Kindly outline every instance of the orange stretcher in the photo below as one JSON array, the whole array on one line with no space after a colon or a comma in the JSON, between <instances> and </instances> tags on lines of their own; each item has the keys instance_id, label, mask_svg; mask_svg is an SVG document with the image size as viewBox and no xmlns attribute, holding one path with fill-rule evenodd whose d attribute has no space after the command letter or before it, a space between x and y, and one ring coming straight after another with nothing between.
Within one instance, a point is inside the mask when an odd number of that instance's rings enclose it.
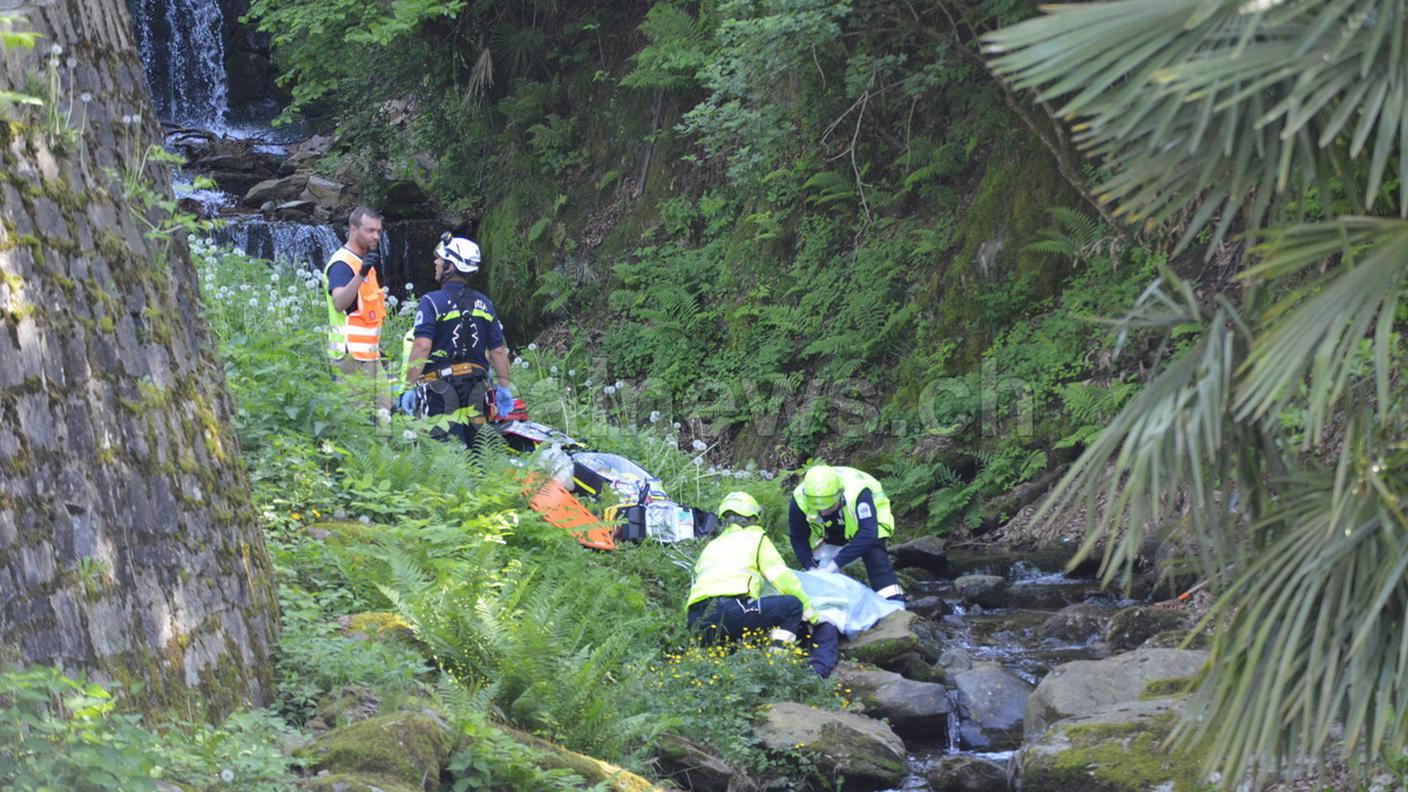
<instances>
[{"instance_id":1,"label":"orange stretcher","mask_svg":"<svg viewBox=\"0 0 1408 792\"><path fill-rule=\"evenodd\" d=\"M549 523L566 531L579 543L588 548L599 550L616 550L613 527L604 523L577 500L569 491L556 481L541 475L533 475L525 480L524 494L533 493L529 505L535 511L543 515Z\"/></svg>"}]
</instances>

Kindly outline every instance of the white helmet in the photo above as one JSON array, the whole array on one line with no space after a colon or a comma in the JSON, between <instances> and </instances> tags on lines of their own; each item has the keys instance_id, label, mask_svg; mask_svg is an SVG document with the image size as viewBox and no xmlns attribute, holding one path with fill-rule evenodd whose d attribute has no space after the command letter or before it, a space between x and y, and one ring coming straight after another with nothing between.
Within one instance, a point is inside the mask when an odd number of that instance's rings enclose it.
<instances>
[{"instance_id":1,"label":"white helmet","mask_svg":"<svg viewBox=\"0 0 1408 792\"><path fill-rule=\"evenodd\" d=\"M457 271L466 274L477 272L481 258L480 247L474 242L466 238L458 237L453 237L446 231L434 251L436 258L444 259L454 266Z\"/></svg>"}]
</instances>

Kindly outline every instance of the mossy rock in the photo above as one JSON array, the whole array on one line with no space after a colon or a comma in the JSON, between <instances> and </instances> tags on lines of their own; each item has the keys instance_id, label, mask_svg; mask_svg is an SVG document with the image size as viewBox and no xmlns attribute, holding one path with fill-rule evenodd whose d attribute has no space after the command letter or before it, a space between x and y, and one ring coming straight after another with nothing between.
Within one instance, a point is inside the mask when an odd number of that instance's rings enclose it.
<instances>
[{"instance_id":1,"label":"mossy rock","mask_svg":"<svg viewBox=\"0 0 1408 792\"><path fill-rule=\"evenodd\" d=\"M1178 717L1181 702L1165 698L1112 705L1086 715L1059 721L1051 726L1038 741L1024 748L1018 758L1022 792L1065 792L1078 789L1087 792L1143 792L1156 789L1168 792L1201 792L1209 787L1201 773L1199 757L1192 752L1170 751L1164 744Z\"/></svg>"},{"instance_id":2,"label":"mossy rock","mask_svg":"<svg viewBox=\"0 0 1408 792\"><path fill-rule=\"evenodd\" d=\"M303 788L309 792L414 792L421 788L416 785L409 785L400 780L375 774L349 773L337 773L317 777L310 780Z\"/></svg>"},{"instance_id":3,"label":"mossy rock","mask_svg":"<svg viewBox=\"0 0 1408 792\"><path fill-rule=\"evenodd\" d=\"M308 535L341 545L369 544L374 542L383 529L378 524L347 520L333 520L310 524L306 530Z\"/></svg>"},{"instance_id":4,"label":"mossy rock","mask_svg":"<svg viewBox=\"0 0 1408 792\"><path fill-rule=\"evenodd\" d=\"M842 655L857 662L884 666L896 658L918 649L921 638L912 630L912 624L917 617L911 611L897 611L886 616L870 629L842 645Z\"/></svg>"},{"instance_id":5,"label":"mossy rock","mask_svg":"<svg viewBox=\"0 0 1408 792\"><path fill-rule=\"evenodd\" d=\"M341 616L339 622L344 634L360 634L375 640L386 640L397 639L414 642L415 634L413 626L395 613L379 611L373 611Z\"/></svg>"},{"instance_id":6,"label":"mossy rock","mask_svg":"<svg viewBox=\"0 0 1408 792\"><path fill-rule=\"evenodd\" d=\"M399 782L411 789L418 788L431 792L438 788L440 773L457 743L452 730L437 715L427 712L399 712L373 718L335 729L317 740L301 753L311 769L350 774L364 773Z\"/></svg>"},{"instance_id":7,"label":"mossy rock","mask_svg":"<svg viewBox=\"0 0 1408 792\"><path fill-rule=\"evenodd\" d=\"M784 702L769 706L762 721L755 726L755 734L767 749L778 751L795 750L813 757L823 773L839 778L843 790L871 790L897 786L907 773L905 747L900 738L884 723L855 713L825 711L796 703Z\"/></svg>"}]
</instances>

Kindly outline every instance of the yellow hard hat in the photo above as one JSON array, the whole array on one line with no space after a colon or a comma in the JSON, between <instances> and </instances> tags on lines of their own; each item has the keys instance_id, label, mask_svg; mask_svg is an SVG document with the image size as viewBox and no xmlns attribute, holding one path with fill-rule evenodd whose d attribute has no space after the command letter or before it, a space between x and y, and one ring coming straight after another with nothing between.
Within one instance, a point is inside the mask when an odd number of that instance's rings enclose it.
<instances>
[{"instance_id":1,"label":"yellow hard hat","mask_svg":"<svg viewBox=\"0 0 1408 792\"><path fill-rule=\"evenodd\" d=\"M843 488L840 476L834 468L826 465L816 465L805 472L802 482L802 489L804 504L808 513L819 513L832 507L839 501Z\"/></svg>"},{"instance_id":2,"label":"yellow hard hat","mask_svg":"<svg viewBox=\"0 0 1408 792\"><path fill-rule=\"evenodd\" d=\"M757 520L761 515L762 508L753 496L741 491L735 491L726 495L719 504L718 513L720 517L725 517L729 514L735 514L741 517Z\"/></svg>"}]
</instances>

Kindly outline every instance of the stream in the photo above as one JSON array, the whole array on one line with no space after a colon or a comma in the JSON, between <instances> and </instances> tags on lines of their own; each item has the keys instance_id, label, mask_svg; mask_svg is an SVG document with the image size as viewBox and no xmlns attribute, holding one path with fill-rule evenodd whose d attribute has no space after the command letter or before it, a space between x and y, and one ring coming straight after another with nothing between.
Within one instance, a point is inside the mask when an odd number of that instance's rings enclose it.
<instances>
[{"instance_id":1,"label":"stream","mask_svg":"<svg viewBox=\"0 0 1408 792\"><path fill-rule=\"evenodd\" d=\"M1076 640L1044 637L1041 629L1055 613L1070 605L1088 603L1108 613L1136 602L1102 590L1096 578L1062 573L1067 557L1059 555L996 554L955 551L949 555L945 572L936 579L917 583L909 594L913 610L928 610L943 602L933 619L943 635L944 654L939 661L948 674L962 676L962 670L994 664L1033 688L1053 667L1072 660L1097 659L1110 655L1096 631ZM941 739L929 742L907 739L909 776L894 791L914 792L933 789L926 773L947 756L968 755L1008 769L1020 740L1021 724L1017 724L1015 738L1003 739L969 719L962 695L950 682L949 696L953 707ZM987 608L965 601L955 589L954 580L965 575L997 575L1005 580L1000 606Z\"/></svg>"}]
</instances>

